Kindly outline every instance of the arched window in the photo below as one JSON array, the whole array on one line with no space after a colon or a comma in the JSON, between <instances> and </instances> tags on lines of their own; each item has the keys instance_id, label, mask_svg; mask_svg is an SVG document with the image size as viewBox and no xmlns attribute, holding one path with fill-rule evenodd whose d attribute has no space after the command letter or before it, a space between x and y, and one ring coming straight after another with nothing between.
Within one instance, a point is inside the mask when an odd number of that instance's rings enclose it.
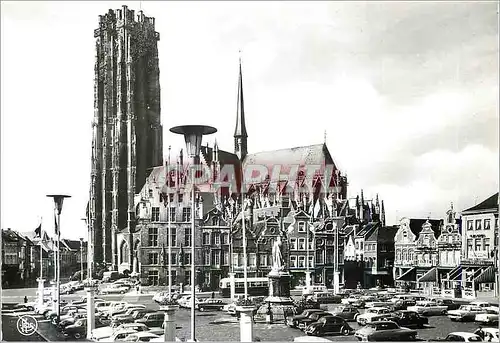
<instances>
[{"instance_id":1,"label":"arched window","mask_svg":"<svg viewBox=\"0 0 500 343\"><path fill-rule=\"evenodd\" d=\"M407 250L405 249L403 249L402 254L402 258L403 262L404 262L408 261L408 257Z\"/></svg>"},{"instance_id":2,"label":"arched window","mask_svg":"<svg viewBox=\"0 0 500 343\"><path fill-rule=\"evenodd\" d=\"M129 261L129 249L128 245L124 240L121 245L120 252L121 259L121 263L128 263Z\"/></svg>"},{"instance_id":3,"label":"arched window","mask_svg":"<svg viewBox=\"0 0 500 343\"><path fill-rule=\"evenodd\" d=\"M396 251L396 261L400 262L401 260L401 251L402 250L398 249Z\"/></svg>"}]
</instances>

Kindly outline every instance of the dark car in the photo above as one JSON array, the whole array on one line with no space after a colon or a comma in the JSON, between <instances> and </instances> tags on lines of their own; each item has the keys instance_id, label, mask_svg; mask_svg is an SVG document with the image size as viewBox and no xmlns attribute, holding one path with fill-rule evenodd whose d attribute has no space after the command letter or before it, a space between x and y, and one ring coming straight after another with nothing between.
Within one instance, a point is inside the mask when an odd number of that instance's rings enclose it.
<instances>
[{"instance_id":1,"label":"dark car","mask_svg":"<svg viewBox=\"0 0 500 343\"><path fill-rule=\"evenodd\" d=\"M287 325L294 328L298 327L299 322L304 319L306 318L313 313L321 313L326 311L319 309L305 309L301 314L293 316L294 317L287 317Z\"/></svg>"},{"instance_id":2,"label":"dark car","mask_svg":"<svg viewBox=\"0 0 500 343\"><path fill-rule=\"evenodd\" d=\"M358 309L351 305L347 305L343 306L340 306L329 312L333 315L340 317L346 320L347 321L355 321L357 317L360 313Z\"/></svg>"},{"instance_id":3,"label":"dark car","mask_svg":"<svg viewBox=\"0 0 500 343\"><path fill-rule=\"evenodd\" d=\"M78 320L73 324L67 326L63 329L63 333L65 337L70 337L76 339L80 339L86 336L87 330L87 318L82 318ZM101 327L108 326L107 325L99 320L99 318L96 318L95 323L95 328L99 328Z\"/></svg>"},{"instance_id":4,"label":"dark car","mask_svg":"<svg viewBox=\"0 0 500 343\"><path fill-rule=\"evenodd\" d=\"M412 341L416 340L417 335L417 331L415 330L400 327L397 323L390 321L380 321L376 322L369 323L364 327L360 329L355 332L355 336L358 340L363 341Z\"/></svg>"},{"instance_id":5,"label":"dark car","mask_svg":"<svg viewBox=\"0 0 500 343\"><path fill-rule=\"evenodd\" d=\"M317 321L310 324L305 330L306 335L313 335L318 336L326 334L337 334L348 335L354 333L354 329L351 328L347 322L343 318L336 316L324 316Z\"/></svg>"},{"instance_id":6,"label":"dark car","mask_svg":"<svg viewBox=\"0 0 500 343\"><path fill-rule=\"evenodd\" d=\"M410 306L414 306L416 305L416 301L413 299L399 299L401 300L397 300L394 304L394 310L405 310Z\"/></svg>"},{"instance_id":7,"label":"dark car","mask_svg":"<svg viewBox=\"0 0 500 343\"><path fill-rule=\"evenodd\" d=\"M442 306L446 306L448 307L447 310L457 310L461 305L457 303L450 299L437 299L436 301L437 305Z\"/></svg>"},{"instance_id":8,"label":"dark car","mask_svg":"<svg viewBox=\"0 0 500 343\"><path fill-rule=\"evenodd\" d=\"M199 311L203 312L204 311L221 311L226 304L221 300L219 299L208 299L196 305L196 307Z\"/></svg>"},{"instance_id":9,"label":"dark car","mask_svg":"<svg viewBox=\"0 0 500 343\"><path fill-rule=\"evenodd\" d=\"M306 329L308 325L319 320L321 318L326 316L327 317L333 317L333 315L327 312L316 312L318 313L313 313L309 316L300 320L299 319L298 328L303 330Z\"/></svg>"},{"instance_id":10,"label":"dark car","mask_svg":"<svg viewBox=\"0 0 500 343\"><path fill-rule=\"evenodd\" d=\"M412 311L402 310L400 311L396 311L390 314L385 320L389 320L395 322L400 326L405 327L411 327L422 328L426 325L428 325L428 318L421 316L416 312Z\"/></svg>"},{"instance_id":11,"label":"dark car","mask_svg":"<svg viewBox=\"0 0 500 343\"><path fill-rule=\"evenodd\" d=\"M149 327L161 327L163 323L164 319L164 313L162 312L155 312L151 313L147 313L140 319L135 320L136 323L142 323Z\"/></svg>"},{"instance_id":12,"label":"dark car","mask_svg":"<svg viewBox=\"0 0 500 343\"><path fill-rule=\"evenodd\" d=\"M116 327L124 323L132 323L136 320L140 319L146 315L148 313L152 313L157 312L156 310L146 309L133 309L130 314L124 314L116 316L117 317L112 318L111 323L111 327Z\"/></svg>"}]
</instances>

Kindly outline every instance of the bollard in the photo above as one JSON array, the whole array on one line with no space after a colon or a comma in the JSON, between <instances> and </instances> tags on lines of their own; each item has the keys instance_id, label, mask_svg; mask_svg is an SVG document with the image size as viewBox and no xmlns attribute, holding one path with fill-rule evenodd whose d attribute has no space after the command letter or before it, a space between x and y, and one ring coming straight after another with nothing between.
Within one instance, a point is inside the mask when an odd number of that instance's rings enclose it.
<instances>
[{"instance_id":1,"label":"bollard","mask_svg":"<svg viewBox=\"0 0 500 343\"><path fill-rule=\"evenodd\" d=\"M253 312L256 308L253 306L237 306L236 309L240 314L240 342L253 342Z\"/></svg>"},{"instance_id":2,"label":"bollard","mask_svg":"<svg viewBox=\"0 0 500 343\"><path fill-rule=\"evenodd\" d=\"M176 329L175 316L175 312L179 307L176 305L166 305L160 307L160 310L164 312L164 320L163 324L164 332L164 342L176 342Z\"/></svg>"}]
</instances>

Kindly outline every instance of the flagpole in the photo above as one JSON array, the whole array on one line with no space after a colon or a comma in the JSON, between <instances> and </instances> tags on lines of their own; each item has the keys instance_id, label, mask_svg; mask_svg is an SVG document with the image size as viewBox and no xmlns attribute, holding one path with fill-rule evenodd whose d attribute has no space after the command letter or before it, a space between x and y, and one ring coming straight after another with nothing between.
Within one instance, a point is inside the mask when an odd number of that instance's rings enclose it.
<instances>
[{"instance_id":1,"label":"flagpole","mask_svg":"<svg viewBox=\"0 0 500 343\"><path fill-rule=\"evenodd\" d=\"M242 205L242 225L243 243L243 247L244 263L243 268L244 266L244 296L246 300L248 297L248 289L247 276L248 278L247 271L247 259L246 244L247 246L246 238L246 234L245 213L244 215L245 210L244 197L243 192L241 193Z\"/></svg>"},{"instance_id":2,"label":"flagpole","mask_svg":"<svg viewBox=\"0 0 500 343\"><path fill-rule=\"evenodd\" d=\"M171 300L172 277L171 252L171 248L172 244L171 239L171 228L170 205L171 207L170 200L170 191L167 195L168 201L167 199L167 203L168 211L167 209L168 223L168 285L169 289L168 290L169 300ZM168 190L170 190L170 171L168 166L167 171L168 175L167 176L167 180ZM170 156L171 146L169 146L168 163L169 167L170 165Z\"/></svg>"}]
</instances>

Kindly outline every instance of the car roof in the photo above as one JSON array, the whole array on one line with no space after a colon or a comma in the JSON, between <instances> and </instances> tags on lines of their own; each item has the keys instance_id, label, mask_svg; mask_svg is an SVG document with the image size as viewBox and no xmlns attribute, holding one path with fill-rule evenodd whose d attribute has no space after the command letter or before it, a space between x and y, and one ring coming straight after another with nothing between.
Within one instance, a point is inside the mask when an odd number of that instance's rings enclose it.
<instances>
[{"instance_id":1,"label":"car roof","mask_svg":"<svg viewBox=\"0 0 500 343\"><path fill-rule=\"evenodd\" d=\"M159 337L159 336L150 332L146 331L139 331L141 332L134 333L132 334L137 336L140 337Z\"/></svg>"}]
</instances>

